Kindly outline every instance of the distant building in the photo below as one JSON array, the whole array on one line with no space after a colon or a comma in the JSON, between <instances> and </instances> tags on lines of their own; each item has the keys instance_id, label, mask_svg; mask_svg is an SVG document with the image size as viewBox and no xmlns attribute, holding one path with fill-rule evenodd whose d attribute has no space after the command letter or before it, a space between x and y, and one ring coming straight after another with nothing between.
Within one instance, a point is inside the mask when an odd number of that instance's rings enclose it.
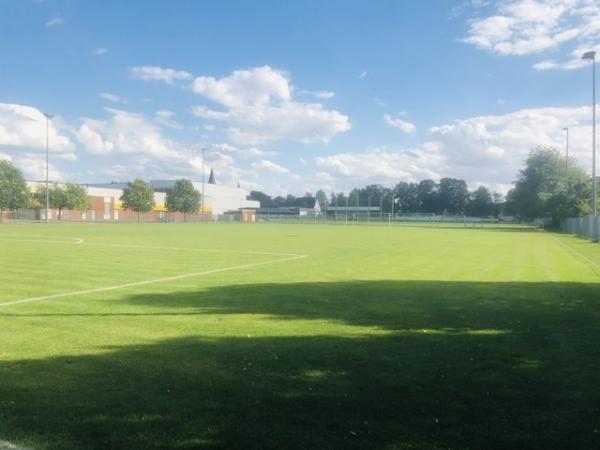
<instances>
[{"instance_id":1,"label":"distant building","mask_svg":"<svg viewBox=\"0 0 600 450\"><path fill-rule=\"evenodd\" d=\"M214 172L211 171L213 183L210 183L210 176L208 183L203 184L202 182L192 181L193 186L204 196L203 211L214 216L221 215L227 211L243 208L260 208L260 202L252 200L247 200L248 192L242 188L215 184ZM165 192L174 185L175 180L151 180L150 183L156 192Z\"/></svg>"},{"instance_id":2,"label":"distant building","mask_svg":"<svg viewBox=\"0 0 600 450\"><path fill-rule=\"evenodd\" d=\"M380 213L381 210L379 206L328 206L327 209L327 214L336 218L340 217L344 217L353 220L358 219L361 217L370 217L374 213Z\"/></svg>"},{"instance_id":3,"label":"distant building","mask_svg":"<svg viewBox=\"0 0 600 450\"><path fill-rule=\"evenodd\" d=\"M363 213L380 212L380 207L376 206L367 207L363 206L330 206L326 208L328 213L347 213L345 212L352 213Z\"/></svg>"},{"instance_id":4,"label":"distant building","mask_svg":"<svg viewBox=\"0 0 600 450\"><path fill-rule=\"evenodd\" d=\"M93 183L85 185L90 199L91 207L89 211L63 211L63 220L114 221L124 221L137 220L137 213L124 209L121 204L120 199L127 183ZM260 209L260 202L247 200L247 192L239 187L232 187L206 183L192 182L194 186L200 193L204 193L204 200L201 211L195 215L188 215L189 220L209 219L221 215L227 211L243 209ZM140 216L142 221L180 221L184 219L183 214L167 211L165 204L167 190L173 186L176 180L151 180L150 183L155 191L154 195L155 205L153 210ZM39 217L30 218L45 219L45 210L42 206L37 213ZM35 190L42 182L28 182L30 189ZM56 211L50 211L50 219L56 219Z\"/></svg>"},{"instance_id":5,"label":"distant building","mask_svg":"<svg viewBox=\"0 0 600 450\"><path fill-rule=\"evenodd\" d=\"M301 197L295 199L295 205L291 206L262 206L256 210L257 215L282 216L310 216L319 215L322 211L321 205L320 205L318 200L314 197Z\"/></svg>"}]
</instances>

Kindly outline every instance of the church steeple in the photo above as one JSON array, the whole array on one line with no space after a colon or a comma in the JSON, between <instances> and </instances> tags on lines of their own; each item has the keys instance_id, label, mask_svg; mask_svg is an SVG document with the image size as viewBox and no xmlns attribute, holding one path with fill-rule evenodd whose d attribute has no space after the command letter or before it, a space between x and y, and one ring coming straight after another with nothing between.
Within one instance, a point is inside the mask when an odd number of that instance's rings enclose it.
<instances>
[{"instance_id":1,"label":"church steeple","mask_svg":"<svg viewBox=\"0 0 600 450\"><path fill-rule=\"evenodd\" d=\"M216 184L214 172L213 168L211 168L210 175L208 180L208 184Z\"/></svg>"}]
</instances>

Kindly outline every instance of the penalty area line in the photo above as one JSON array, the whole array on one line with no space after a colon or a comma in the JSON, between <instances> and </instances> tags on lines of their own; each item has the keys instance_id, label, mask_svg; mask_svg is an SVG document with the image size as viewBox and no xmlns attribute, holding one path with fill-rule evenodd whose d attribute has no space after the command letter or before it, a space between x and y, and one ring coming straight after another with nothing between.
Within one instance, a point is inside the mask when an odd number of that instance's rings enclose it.
<instances>
[{"instance_id":1,"label":"penalty area line","mask_svg":"<svg viewBox=\"0 0 600 450\"><path fill-rule=\"evenodd\" d=\"M106 292L159 283L175 281L184 279L204 276L228 271L239 270L256 267L306 258L309 255L294 255L294 256L267 261L238 265L198 272L178 275L134 282L111 286L68 292L53 294L45 296L34 297L16 300L0 303L0 307L8 306L26 303L46 301L60 298L83 295Z\"/></svg>"}]
</instances>

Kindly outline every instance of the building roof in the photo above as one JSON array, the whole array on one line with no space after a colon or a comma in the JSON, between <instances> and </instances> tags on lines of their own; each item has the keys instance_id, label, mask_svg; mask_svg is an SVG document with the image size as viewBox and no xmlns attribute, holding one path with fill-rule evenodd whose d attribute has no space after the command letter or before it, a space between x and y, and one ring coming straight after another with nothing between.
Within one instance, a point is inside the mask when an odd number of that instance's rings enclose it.
<instances>
[{"instance_id":1,"label":"building roof","mask_svg":"<svg viewBox=\"0 0 600 450\"><path fill-rule=\"evenodd\" d=\"M336 212L334 211L341 212L376 212L380 211L380 207L376 206L369 207L361 206L347 206L349 207L343 206L334 207L336 206L330 206L326 208L328 212L329 211Z\"/></svg>"},{"instance_id":2,"label":"building roof","mask_svg":"<svg viewBox=\"0 0 600 450\"><path fill-rule=\"evenodd\" d=\"M209 174L208 184L216 184L215 176L213 168L211 168L210 175Z\"/></svg>"},{"instance_id":3,"label":"building roof","mask_svg":"<svg viewBox=\"0 0 600 450\"><path fill-rule=\"evenodd\" d=\"M270 214L291 215L298 215L302 211L312 211L312 208L303 208L294 206L288 207L285 206L281 207L261 207L256 209L257 214ZM245 208L248 209L250 208Z\"/></svg>"}]
</instances>

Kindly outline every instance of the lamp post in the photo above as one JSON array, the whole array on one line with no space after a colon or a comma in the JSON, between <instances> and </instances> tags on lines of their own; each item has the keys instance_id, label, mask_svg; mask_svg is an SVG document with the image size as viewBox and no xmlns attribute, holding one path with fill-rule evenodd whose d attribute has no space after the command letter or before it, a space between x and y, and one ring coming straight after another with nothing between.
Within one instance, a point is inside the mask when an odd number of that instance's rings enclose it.
<instances>
[{"instance_id":1,"label":"lamp post","mask_svg":"<svg viewBox=\"0 0 600 450\"><path fill-rule=\"evenodd\" d=\"M567 132L566 133L566 148L565 169L565 175L567 187L569 184L568 179L568 175L569 155L569 127L565 127L560 130Z\"/></svg>"},{"instance_id":2,"label":"lamp post","mask_svg":"<svg viewBox=\"0 0 600 450\"><path fill-rule=\"evenodd\" d=\"M202 151L202 187L201 202L202 218L204 217L205 201L205 173L204 175L205 169L205 150L206 150L203 146Z\"/></svg>"},{"instance_id":3,"label":"lamp post","mask_svg":"<svg viewBox=\"0 0 600 450\"><path fill-rule=\"evenodd\" d=\"M595 66L596 58L595 60L596 52L594 51L587 51L581 58L585 60L592 60L592 109L593 113L592 140L592 148L593 154L592 163L593 199L593 210L594 222L596 221L597 215L597 191L596 168L596 116L595 81Z\"/></svg>"},{"instance_id":4,"label":"lamp post","mask_svg":"<svg viewBox=\"0 0 600 450\"><path fill-rule=\"evenodd\" d=\"M49 204L49 122L54 116L47 113L43 113L46 119L46 179L45 184L46 204L45 223L48 224L49 222L49 215L50 211Z\"/></svg>"}]
</instances>

